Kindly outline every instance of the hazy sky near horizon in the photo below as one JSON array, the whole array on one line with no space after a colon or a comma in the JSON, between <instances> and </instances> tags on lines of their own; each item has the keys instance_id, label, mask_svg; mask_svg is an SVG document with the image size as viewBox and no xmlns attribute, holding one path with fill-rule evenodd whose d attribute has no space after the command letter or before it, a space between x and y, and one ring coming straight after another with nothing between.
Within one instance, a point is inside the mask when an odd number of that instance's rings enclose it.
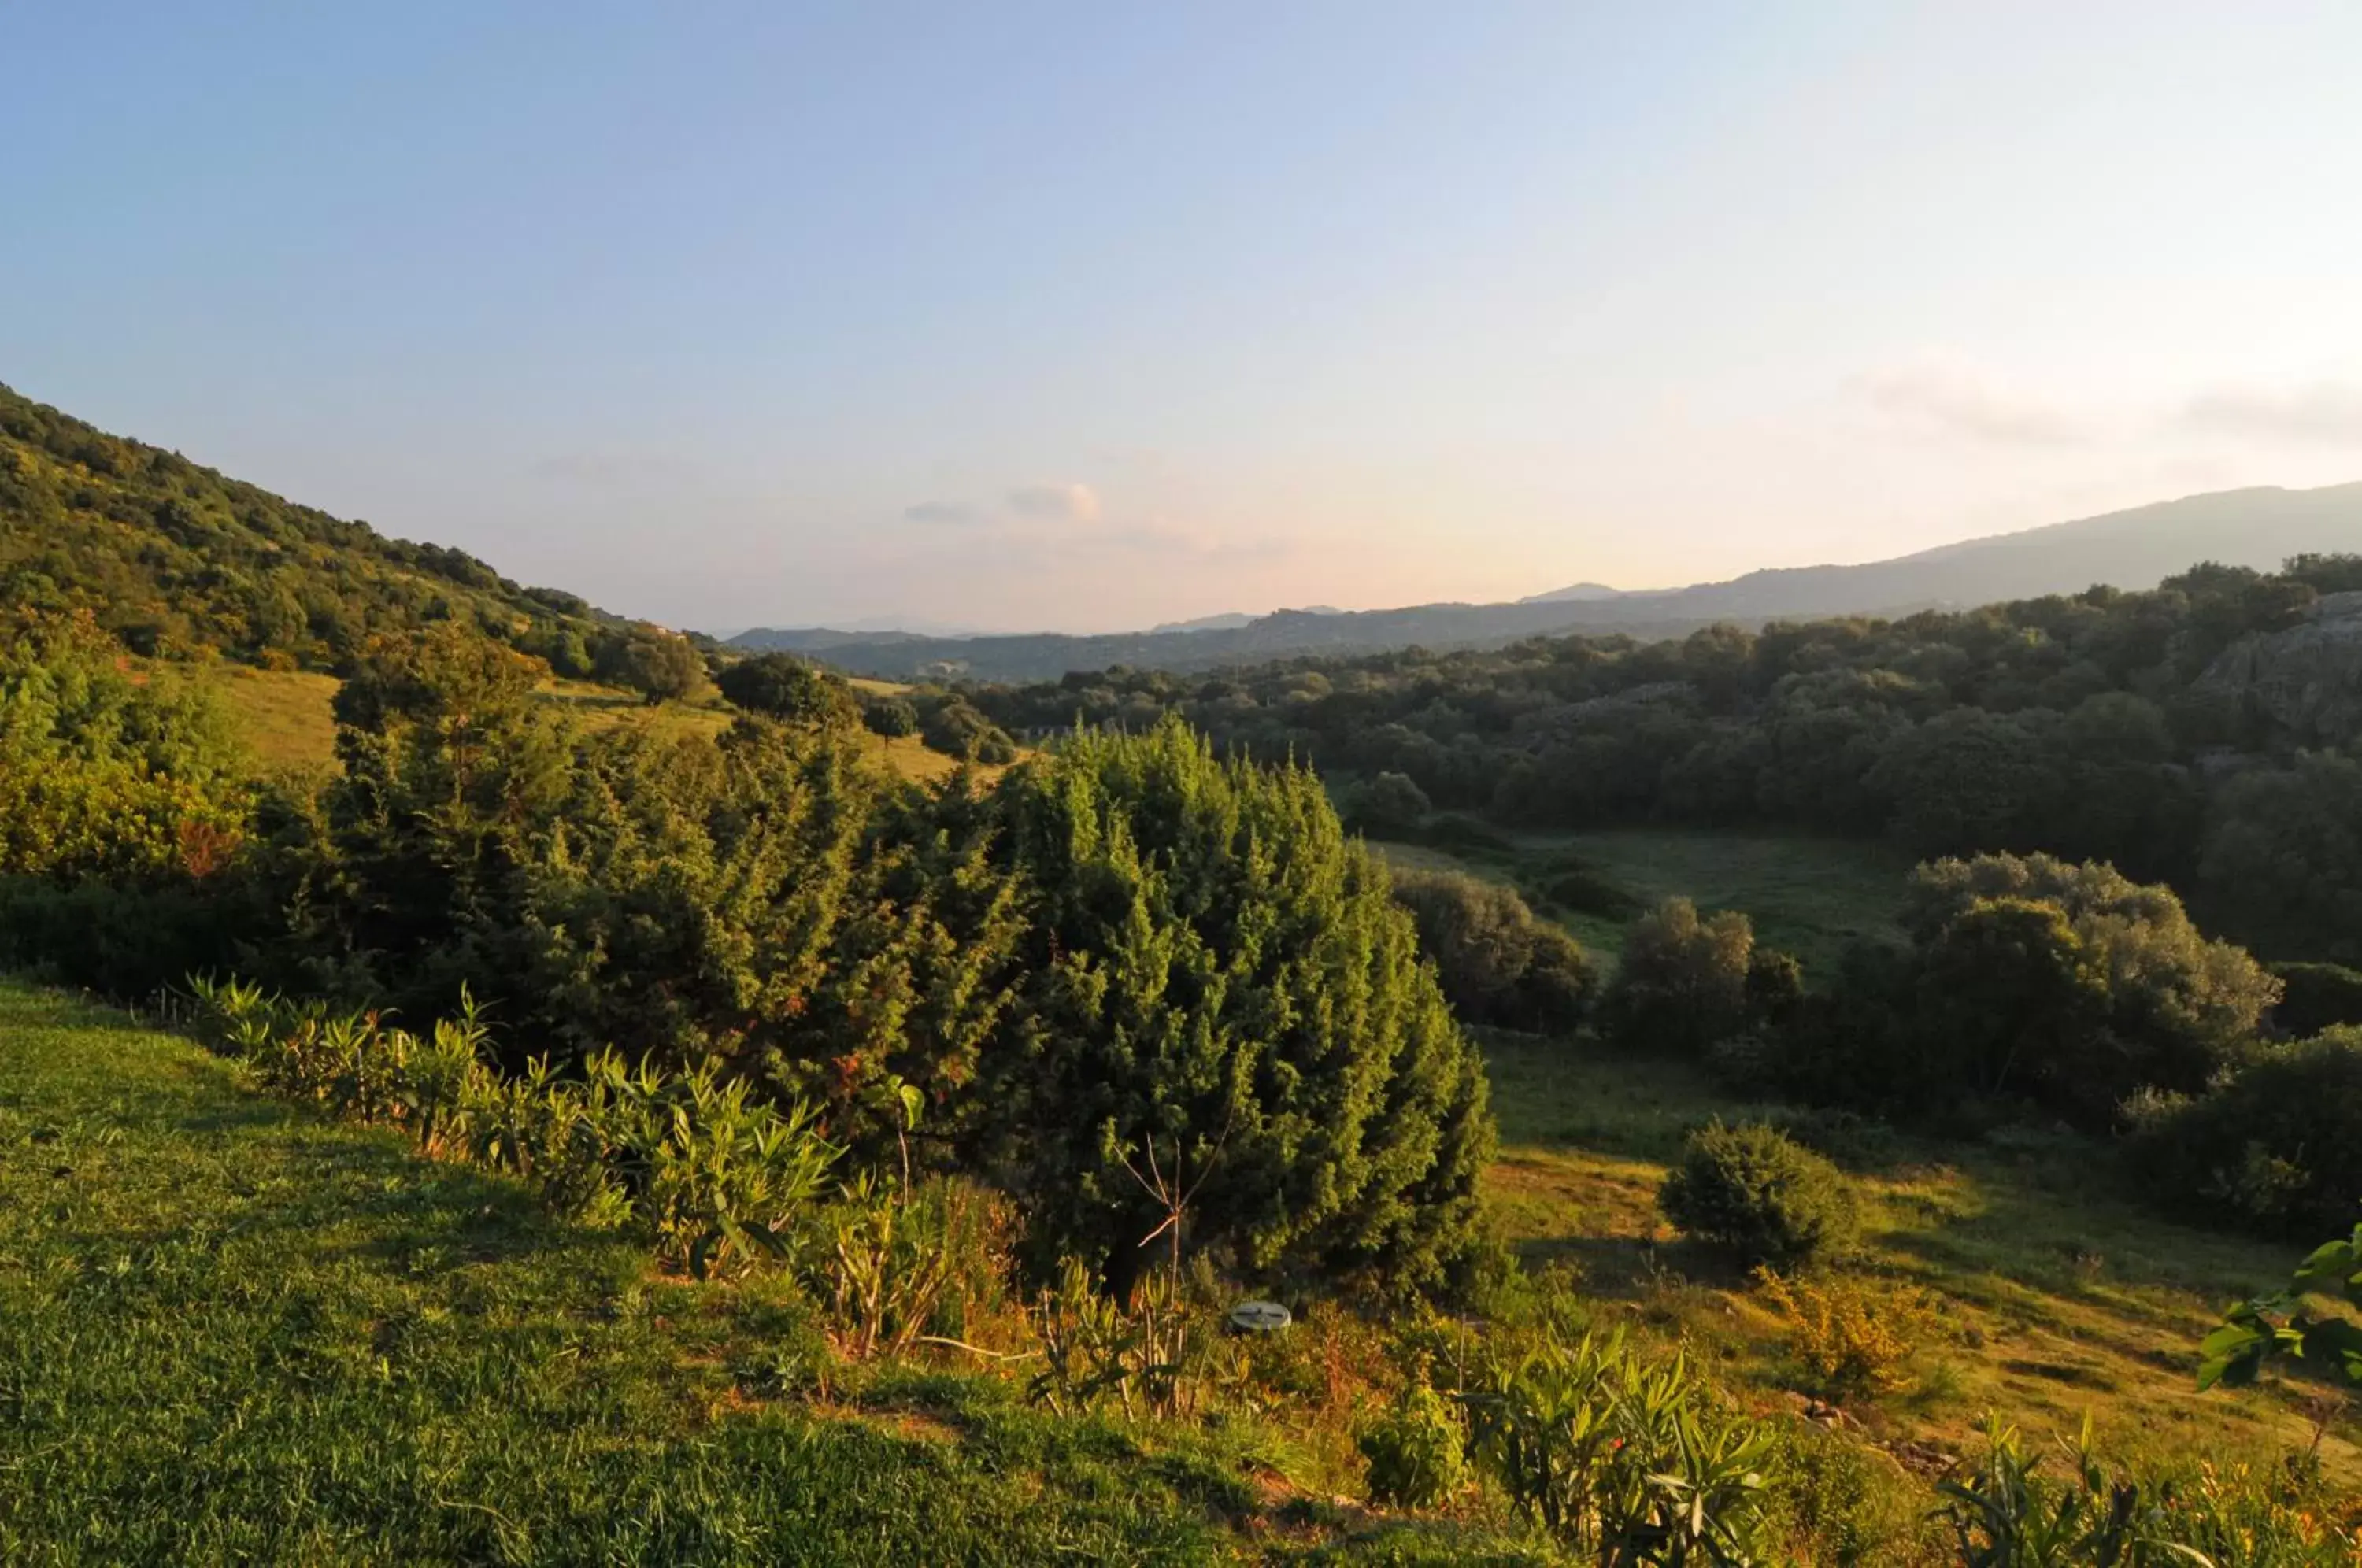
<instances>
[{"instance_id":1,"label":"hazy sky near horizon","mask_svg":"<svg viewBox=\"0 0 2362 1568\"><path fill-rule=\"evenodd\" d=\"M574 589L615 610L705 629L902 617L1001 628L1109 629L1231 610L1513 598L1584 579L1632 587L1707 580L1761 566L1865 559L2208 489L2362 480L2362 5L2132 0L1677 4L748 5L54 6L0 0L10 69L0 138L13 154L0 230L0 380L73 414L397 535L464 546L515 578Z\"/></svg>"}]
</instances>

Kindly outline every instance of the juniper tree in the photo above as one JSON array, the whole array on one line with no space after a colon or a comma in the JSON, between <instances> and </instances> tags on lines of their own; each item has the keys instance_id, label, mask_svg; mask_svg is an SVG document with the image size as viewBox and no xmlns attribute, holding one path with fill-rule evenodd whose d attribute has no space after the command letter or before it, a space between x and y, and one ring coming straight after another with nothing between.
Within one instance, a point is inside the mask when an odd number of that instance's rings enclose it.
<instances>
[{"instance_id":1,"label":"juniper tree","mask_svg":"<svg viewBox=\"0 0 2362 1568\"><path fill-rule=\"evenodd\" d=\"M998 792L1008 855L1025 873L1034 899L1025 987L985 1065L996 1130L990 1162L1026 1203L1038 1251L1087 1253L1120 1286L1147 1261L1141 1242L1168 1216L1127 1170L1154 1147L1164 1170L1182 1169L1197 1194L1183 1220L1190 1247L1210 1247L1247 1271L1368 1271L1406 1285L1434 1281L1468 1240L1476 1211L1476 1177L1494 1143L1481 1063L1454 1023L1380 862L1348 836L1310 771L1220 760L1187 727L1170 721L1140 736L1077 733L1053 756L1009 776Z\"/></svg>"}]
</instances>

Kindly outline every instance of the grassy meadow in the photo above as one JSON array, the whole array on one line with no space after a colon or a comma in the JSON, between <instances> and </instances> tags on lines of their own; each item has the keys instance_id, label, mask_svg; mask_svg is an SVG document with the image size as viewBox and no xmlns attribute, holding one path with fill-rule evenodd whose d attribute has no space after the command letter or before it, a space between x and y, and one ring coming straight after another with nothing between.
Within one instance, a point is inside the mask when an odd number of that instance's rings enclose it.
<instances>
[{"instance_id":1,"label":"grassy meadow","mask_svg":"<svg viewBox=\"0 0 2362 1568\"><path fill-rule=\"evenodd\" d=\"M655 1273L640 1245L550 1221L513 1181L417 1157L398 1134L348 1126L246 1090L234 1066L111 1012L0 983L0 1561L61 1562L1192 1562L1370 1551L1387 1561L1447 1561L1487 1551L1488 1537L1457 1533L1428 1552L1426 1527L1394 1527L1296 1485L1286 1441L1256 1424L1187 1433L1040 1413L1023 1404L1021 1381L945 1366L841 1367L814 1382L816 1332L790 1297L762 1283L704 1286Z\"/></svg>"},{"instance_id":2,"label":"grassy meadow","mask_svg":"<svg viewBox=\"0 0 2362 1568\"><path fill-rule=\"evenodd\" d=\"M305 671L270 670L225 662L201 668L201 678L215 690L233 715L257 765L267 769L334 766L335 725L331 705L339 682L333 676ZM717 735L732 723L733 711L716 698L704 705L670 702L652 707L635 693L590 682L550 679L540 683L538 695L588 730L596 732L632 727L665 732ZM905 778L932 782L956 770L956 761L926 747L917 737L873 738L868 743L885 764ZM905 690L884 682L862 681L859 688L883 692Z\"/></svg>"},{"instance_id":3,"label":"grassy meadow","mask_svg":"<svg viewBox=\"0 0 2362 1568\"><path fill-rule=\"evenodd\" d=\"M1930 1320L1908 1369L1913 1386L1853 1413L1889 1451L1926 1458L1969 1450L1991 1412L2033 1433L2071 1439L2087 1416L2105 1449L2150 1460L2197 1461L2227 1452L2256 1459L2307 1450L2323 1414L2334 1416L2318 1450L2326 1470L2348 1484L2362 1484L2362 1434L2344 1395L2324 1385L2295 1385L2238 1397L2194 1390L2195 1347L2226 1304L2286 1277L2293 1251L2166 1222L2136 1203L2094 1146L2069 1137L2032 1134L1982 1144L1928 1144L1894 1134L1856 1174L1868 1212L1860 1269L1886 1290L1922 1294ZM1636 1062L1594 1043L1491 1034L1485 1045L1503 1148L1487 1183L1496 1215L1529 1266L1571 1268L1583 1295L1612 1304L1654 1336L1695 1347L1744 1385L1769 1391L1800 1386L1783 1320L1755 1283L1705 1249L1677 1240L1656 1209L1656 1189L1688 1130L1712 1118L1779 1117L1782 1110L1729 1099L1687 1064Z\"/></svg>"},{"instance_id":4,"label":"grassy meadow","mask_svg":"<svg viewBox=\"0 0 2362 1568\"><path fill-rule=\"evenodd\" d=\"M2307 1449L2323 1413L2334 1414L2319 1448L2330 1472L2362 1485L2362 1433L2341 1394L2319 1385L2237 1399L2194 1391L2195 1347L2226 1304L2284 1278L2292 1251L2162 1221L2126 1190L2097 1145L2062 1134L2015 1131L1998 1143L1931 1143L1889 1135L1882 1157L1856 1173L1870 1211L1863 1269L1885 1289L1923 1296L1935 1327L1912 1360L1912 1388L1866 1412L1878 1441L1901 1451L1962 1452L1993 1411L2030 1430L2071 1436L2087 1415L2106 1442L2154 1458L2202 1458L2230 1441L2245 1452ZM1503 1147L1487 1188L1505 1231L1528 1264L1572 1269L1584 1295L1611 1301L1668 1343L1699 1344L1746 1384L1771 1391L1803 1382L1785 1347L1785 1323L1754 1282L1673 1235L1658 1212L1655 1193L1686 1132L1717 1116L1730 1122L1784 1111L1732 1099L1688 1063L1635 1060L1597 1042L1488 1032L1485 1042ZM1910 858L1876 844L1767 834L1635 829L1510 836L1507 849L1376 845L1396 866L1461 872L1517 886L1536 901L1573 865L1643 907L1671 895L1749 914L1760 935L1824 976L1849 940L1891 938ZM1550 910L1604 966L1612 968L1626 922L1562 908Z\"/></svg>"},{"instance_id":5,"label":"grassy meadow","mask_svg":"<svg viewBox=\"0 0 2362 1568\"><path fill-rule=\"evenodd\" d=\"M1577 868L1643 908L1673 895L1690 898L1705 911L1735 909L1749 913L1760 938L1798 956L1810 974L1827 974L1849 942L1860 938L1901 940L1893 917L1912 860L1882 843L1775 834L1744 834L1672 828L1629 828L1575 833L1522 834L1502 836L1499 848L1482 845L1454 851L1385 842L1375 846L1391 863L1420 869L1457 871L1513 885L1564 924L1595 957L1612 967L1626 922L1610 915L1554 906L1549 891L1554 881Z\"/></svg>"}]
</instances>

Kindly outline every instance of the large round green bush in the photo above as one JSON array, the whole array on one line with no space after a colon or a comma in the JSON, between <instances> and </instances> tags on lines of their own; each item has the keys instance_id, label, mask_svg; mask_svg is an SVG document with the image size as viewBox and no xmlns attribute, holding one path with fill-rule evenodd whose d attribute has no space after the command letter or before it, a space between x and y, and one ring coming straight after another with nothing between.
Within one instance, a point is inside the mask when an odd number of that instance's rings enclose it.
<instances>
[{"instance_id":1,"label":"large round green bush","mask_svg":"<svg viewBox=\"0 0 2362 1568\"><path fill-rule=\"evenodd\" d=\"M1725 1248L1749 1264L1796 1264L1849 1246L1858 1227L1858 1208L1850 1187L1836 1165L1769 1126L1756 1123L1727 1126L1717 1121L1689 1135L1679 1161L1660 1187L1659 1206L1669 1220L1685 1235Z\"/></svg>"},{"instance_id":2,"label":"large round green bush","mask_svg":"<svg viewBox=\"0 0 2362 1568\"><path fill-rule=\"evenodd\" d=\"M2177 1218L2204 1218L2279 1236L2299 1238L2349 1229L2362 1210L2362 1028L2347 1027L2278 1049L2211 1093L2195 1099L2164 1098L2140 1107L2127 1151L2145 1194Z\"/></svg>"},{"instance_id":3,"label":"large round green bush","mask_svg":"<svg viewBox=\"0 0 2362 1568\"><path fill-rule=\"evenodd\" d=\"M1579 944L1561 927L1538 918L1515 889L1458 873L1394 872L1394 896L1412 912L1422 950L1435 963L1444 994L1466 1022L1546 1033L1570 1033L1583 1021L1597 983L1595 972Z\"/></svg>"}]
</instances>

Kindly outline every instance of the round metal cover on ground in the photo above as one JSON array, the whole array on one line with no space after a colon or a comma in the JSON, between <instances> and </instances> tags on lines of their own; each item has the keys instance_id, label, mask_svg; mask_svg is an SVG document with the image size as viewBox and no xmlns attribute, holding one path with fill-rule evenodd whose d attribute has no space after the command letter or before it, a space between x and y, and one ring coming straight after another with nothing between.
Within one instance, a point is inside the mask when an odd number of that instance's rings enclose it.
<instances>
[{"instance_id":1,"label":"round metal cover on ground","mask_svg":"<svg viewBox=\"0 0 2362 1568\"><path fill-rule=\"evenodd\" d=\"M1248 1301L1233 1307L1229 1313L1229 1323L1235 1330L1245 1332L1268 1333L1286 1327L1292 1322L1292 1314L1285 1305L1267 1301Z\"/></svg>"}]
</instances>

